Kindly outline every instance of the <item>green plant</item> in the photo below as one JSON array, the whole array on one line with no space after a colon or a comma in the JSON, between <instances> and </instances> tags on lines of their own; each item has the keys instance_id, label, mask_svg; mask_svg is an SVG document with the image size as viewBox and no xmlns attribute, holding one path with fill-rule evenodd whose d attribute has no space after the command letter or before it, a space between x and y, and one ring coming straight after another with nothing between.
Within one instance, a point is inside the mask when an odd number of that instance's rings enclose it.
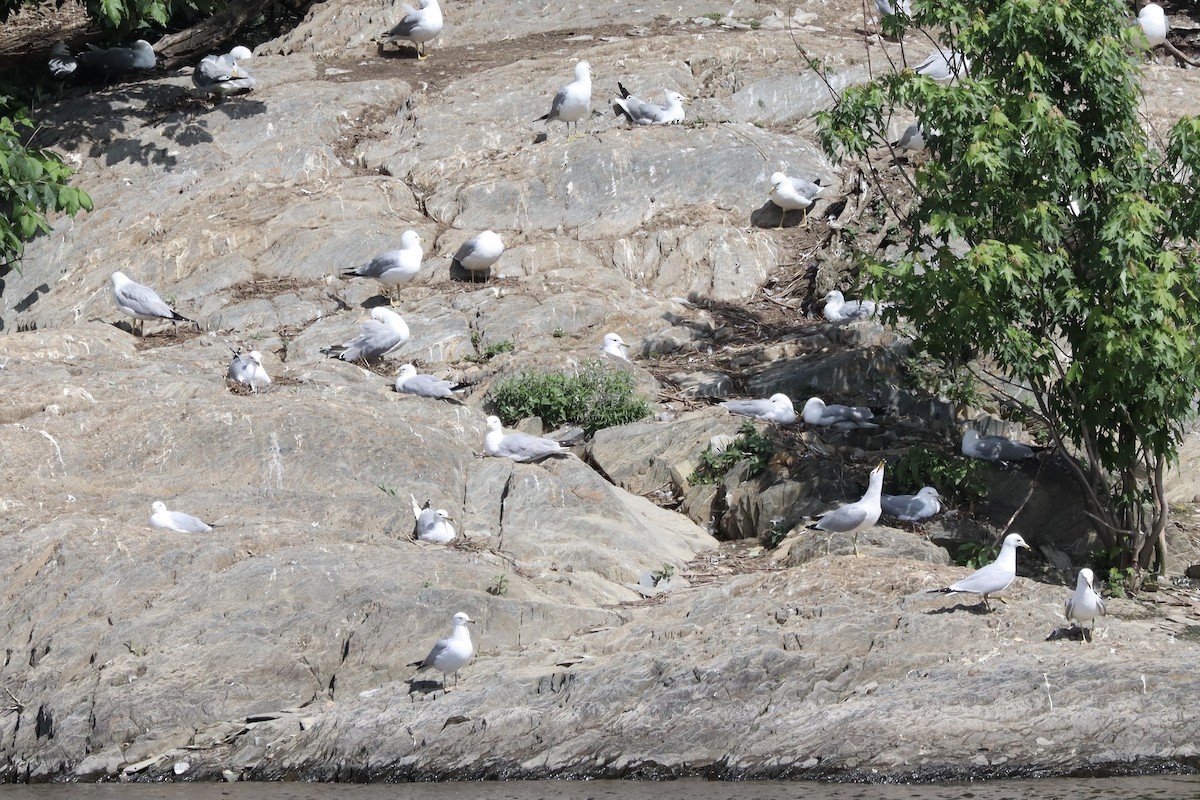
<instances>
[{"instance_id":1,"label":"green plant","mask_svg":"<svg viewBox=\"0 0 1200 800\"><path fill-rule=\"evenodd\" d=\"M131 654L139 657L143 657L147 655L149 651L148 647L130 640L123 643Z\"/></svg>"},{"instance_id":2,"label":"green plant","mask_svg":"<svg viewBox=\"0 0 1200 800\"><path fill-rule=\"evenodd\" d=\"M555 328L551 333L552 338L562 338L566 335L566 331L561 328Z\"/></svg>"},{"instance_id":3,"label":"green plant","mask_svg":"<svg viewBox=\"0 0 1200 800\"><path fill-rule=\"evenodd\" d=\"M725 15L719 12L709 12L702 15L702 17L710 20L715 22L719 21L724 18Z\"/></svg>"},{"instance_id":4,"label":"green plant","mask_svg":"<svg viewBox=\"0 0 1200 800\"><path fill-rule=\"evenodd\" d=\"M652 572L651 575L656 585L662 581L668 579L674 575L675 571L674 567L671 564L665 563L659 569Z\"/></svg>"},{"instance_id":5,"label":"green plant","mask_svg":"<svg viewBox=\"0 0 1200 800\"><path fill-rule=\"evenodd\" d=\"M907 234L907 252L898 259L862 254L861 265L873 280L872 292L893 301L886 317L908 319L916 330L918 348L953 369L972 371L992 393L1026 406L1059 448L1105 545L1120 547L1122 566L1165 567L1167 509L1164 486L1165 467L1175 459L1200 388L1200 366L1195 345L1200 333L1200 182L1178 177L1200 174L1200 118L1181 118L1156 148L1141 123L1138 29L1130 27L1122 0L1031 1L1025 0L951 0L923 4L913 13L913 25L942 32L942 49L971 64L946 85L906 69L847 89L819 119L821 143L835 160L864 159L885 137L892 109L909 109L925 130L929 156L898 172L913 197L911 204L868 166Z\"/></svg>"},{"instance_id":6,"label":"green plant","mask_svg":"<svg viewBox=\"0 0 1200 800\"><path fill-rule=\"evenodd\" d=\"M986 467L982 462L954 453L949 453L924 445L913 445L891 468L891 475L900 492L914 493L927 485L934 486L944 495L968 502L983 498L987 494Z\"/></svg>"},{"instance_id":7,"label":"green plant","mask_svg":"<svg viewBox=\"0 0 1200 800\"><path fill-rule=\"evenodd\" d=\"M464 360L474 363L483 363L489 361L497 355L501 353L514 351L514 343L510 340L502 340L489 343L481 348L481 338L478 333L472 333L472 345L478 350L476 354L466 356Z\"/></svg>"},{"instance_id":8,"label":"green plant","mask_svg":"<svg viewBox=\"0 0 1200 800\"><path fill-rule=\"evenodd\" d=\"M955 564L973 570L994 562L1000 550L999 545L975 542L966 542L961 544L956 548L953 558Z\"/></svg>"},{"instance_id":9,"label":"green plant","mask_svg":"<svg viewBox=\"0 0 1200 800\"><path fill-rule=\"evenodd\" d=\"M744 461L748 463L745 476L748 480L757 477L763 473L776 450L775 443L756 427L752 420L745 420L739 429L737 438L717 453L711 447L700 453L700 464L688 480L695 484L707 484L719 482L730 469Z\"/></svg>"},{"instance_id":10,"label":"green plant","mask_svg":"<svg viewBox=\"0 0 1200 800\"><path fill-rule=\"evenodd\" d=\"M537 416L548 427L553 428L568 423L580 425L589 436L598 430L643 419L650 414L650 404L636 393L632 375L626 371L610 369L597 361L587 362L577 374L554 372L527 372L496 384L489 393L488 401L498 417L506 424L513 424L522 419Z\"/></svg>"},{"instance_id":11,"label":"green plant","mask_svg":"<svg viewBox=\"0 0 1200 800\"><path fill-rule=\"evenodd\" d=\"M765 536L765 544L770 549L776 548L786 537L789 531L785 518L777 517L770 520L772 526Z\"/></svg>"},{"instance_id":12,"label":"green plant","mask_svg":"<svg viewBox=\"0 0 1200 800\"><path fill-rule=\"evenodd\" d=\"M757 19L752 19L749 21L749 25L752 30L758 30L761 26L761 20Z\"/></svg>"},{"instance_id":13,"label":"green plant","mask_svg":"<svg viewBox=\"0 0 1200 800\"><path fill-rule=\"evenodd\" d=\"M0 95L0 276L12 269L23 254L25 243L39 233L48 232L50 228L45 213L61 211L73 216L81 210L92 210L92 199L82 190L66 184L73 171L50 151L27 148L21 139L21 131L29 131L33 128L25 109L16 107L13 97Z\"/></svg>"},{"instance_id":14,"label":"green plant","mask_svg":"<svg viewBox=\"0 0 1200 800\"><path fill-rule=\"evenodd\" d=\"M502 596L507 594L508 588L507 586L508 580L504 574L496 575L493 581L484 591L493 596Z\"/></svg>"},{"instance_id":15,"label":"green plant","mask_svg":"<svg viewBox=\"0 0 1200 800\"><path fill-rule=\"evenodd\" d=\"M392 487L386 487L382 484L376 485L382 492L391 497L397 497L397 490Z\"/></svg>"}]
</instances>

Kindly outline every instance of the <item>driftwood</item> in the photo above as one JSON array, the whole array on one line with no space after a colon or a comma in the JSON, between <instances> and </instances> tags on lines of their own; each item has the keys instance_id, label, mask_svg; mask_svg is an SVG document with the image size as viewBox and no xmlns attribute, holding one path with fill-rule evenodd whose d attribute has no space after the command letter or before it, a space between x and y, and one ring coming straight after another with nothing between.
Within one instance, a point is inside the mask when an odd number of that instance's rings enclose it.
<instances>
[{"instance_id":1,"label":"driftwood","mask_svg":"<svg viewBox=\"0 0 1200 800\"><path fill-rule=\"evenodd\" d=\"M186 29L162 36L153 46L158 56L160 66L170 69L186 64L194 63L204 56L213 52L216 46L233 38L238 32L247 28L260 16L270 14L277 9L285 7L288 13L302 15L315 0L297 0L290 2L283 0L243 0L229 3L225 10Z\"/></svg>"}]
</instances>

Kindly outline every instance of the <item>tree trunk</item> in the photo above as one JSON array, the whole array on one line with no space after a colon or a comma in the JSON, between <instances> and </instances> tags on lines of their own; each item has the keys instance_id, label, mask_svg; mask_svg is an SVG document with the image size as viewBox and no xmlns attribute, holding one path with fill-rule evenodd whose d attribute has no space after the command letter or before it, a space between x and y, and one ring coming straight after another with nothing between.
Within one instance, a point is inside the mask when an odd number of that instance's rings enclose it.
<instances>
[{"instance_id":1,"label":"tree trunk","mask_svg":"<svg viewBox=\"0 0 1200 800\"><path fill-rule=\"evenodd\" d=\"M280 0L244 0L230 3L224 11L181 31L161 37L153 46L162 66L172 69L186 63L192 63L212 52L217 45L228 40L259 16L269 11Z\"/></svg>"}]
</instances>

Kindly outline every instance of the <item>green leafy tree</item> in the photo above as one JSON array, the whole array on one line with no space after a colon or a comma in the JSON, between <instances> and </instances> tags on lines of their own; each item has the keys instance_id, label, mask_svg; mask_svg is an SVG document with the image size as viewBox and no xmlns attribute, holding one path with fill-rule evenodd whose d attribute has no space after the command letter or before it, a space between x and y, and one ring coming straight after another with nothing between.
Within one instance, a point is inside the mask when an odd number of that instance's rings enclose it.
<instances>
[{"instance_id":1,"label":"green leafy tree","mask_svg":"<svg viewBox=\"0 0 1200 800\"><path fill-rule=\"evenodd\" d=\"M26 148L20 139L20 130L29 130L30 126L24 110L19 110L8 116L0 116L0 275L7 271L21 255L26 241L50 228L44 213L51 211L62 211L73 215L80 210L90 210L93 202L83 190L67 185L71 170L54 154L48 151ZM8 99L0 97L0 106Z\"/></svg>"},{"instance_id":2,"label":"green leafy tree","mask_svg":"<svg viewBox=\"0 0 1200 800\"><path fill-rule=\"evenodd\" d=\"M1200 120L1181 118L1158 148L1152 145L1139 114L1142 51L1122 0L926 0L915 11L912 25L943 32L942 48L969 58L969 72L946 86L906 69L846 90L820 121L823 146L837 160L863 159L885 140L886 123L895 108L909 109L923 127L931 154L910 170L911 203L892 197L908 237L907 254L893 264L865 256L876 293L895 302L891 316L907 318L916 329L918 347L953 371L969 370L1042 423L1065 454L1102 540L1122 553L1125 565L1165 567L1165 468L1176 456L1200 386L1196 351L1200 320L1200 261L1196 240L1200 227Z\"/></svg>"},{"instance_id":3,"label":"green leafy tree","mask_svg":"<svg viewBox=\"0 0 1200 800\"><path fill-rule=\"evenodd\" d=\"M89 17L103 28L119 37L146 27L165 27L174 22L210 13L226 5L225 0L86 0L84 6ZM0 22L6 21L10 15L23 6L39 4L40 0L0 0Z\"/></svg>"}]
</instances>

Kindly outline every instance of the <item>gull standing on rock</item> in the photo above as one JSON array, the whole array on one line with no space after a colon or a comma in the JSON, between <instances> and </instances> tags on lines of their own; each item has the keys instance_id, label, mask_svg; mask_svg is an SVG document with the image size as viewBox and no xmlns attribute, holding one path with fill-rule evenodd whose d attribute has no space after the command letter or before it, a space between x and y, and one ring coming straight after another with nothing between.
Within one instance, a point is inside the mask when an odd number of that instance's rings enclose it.
<instances>
[{"instance_id":1,"label":"gull standing on rock","mask_svg":"<svg viewBox=\"0 0 1200 800\"><path fill-rule=\"evenodd\" d=\"M344 277L363 277L375 279L383 288L392 302L398 299L398 287L416 277L421 269L424 252L421 246L422 239L414 230L407 230L402 235L399 249L390 250L376 256L370 261L348 269L340 273Z\"/></svg>"},{"instance_id":2,"label":"gull standing on rock","mask_svg":"<svg viewBox=\"0 0 1200 800\"><path fill-rule=\"evenodd\" d=\"M1029 446L998 435L980 436L976 430L969 428L964 431L961 443L961 453L969 457L995 462L1007 462L1025 460L1034 457L1034 451Z\"/></svg>"},{"instance_id":3,"label":"gull standing on rock","mask_svg":"<svg viewBox=\"0 0 1200 800\"><path fill-rule=\"evenodd\" d=\"M552 439L519 433L505 434L499 417L487 416L486 423L487 430L484 440L484 449L486 454L493 457L505 457L517 462L530 462L540 460L552 455L569 455L569 449Z\"/></svg>"},{"instance_id":4,"label":"gull standing on rock","mask_svg":"<svg viewBox=\"0 0 1200 800\"><path fill-rule=\"evenodd\" d=\"M618 82L621 97L613 102L614 116L624 115L631 124L646 125L657 125L678 124L684 121L683 103L686 99L683 95L675 91L665 90L666 106L660 106L645 102L630 94L622 84Z\"/></svg>"},{"instance_id":5,"label":"gull standing on rock","mask_svg":"<svg viewBox=\"0 0 1200 800\"><path fill-rule=\"evenodd\" d=\"M270 377L262 366L262 354L258 351L252 351L246 354L236 354L228 368L226 378L240 384L250 387L252 392L257 393L259 386L265 387L271 383Z\"/></svg>"},{"instance_id":6,"label":"gull standing on rock","mask_svg":"<svg viewBox=\"0 0 1200 800\"><path fill-rule=\"evenodd\" d=\"M451 257L453 265L470 272L473 276L478 273L487 273L499 259L505 250L505 246L500 236L491 230L485 230L475 236L466 240Z\"/></svg>"},{"instance_id":7,"label":"gull standing on rock","mask_svg":"<svg viewBox=\"0 0 1200 800\"><path fill-rule=\"evenodd\" d=\"M989 596L1003 591L1010 585L1016 574L1016 549L1019 547L1030 548L1021 535L1014 533L1005 537L1000 552L995 561L979 569L967 577L946 588L929 590L930 593L951 593L964 592L980 594L984 608L990 612ZM997 598L1005 602L1001 596Z\"/></svg>"},{"instance_id":8,"label":"gull standing on rock","mask_svg":"<svg viewBox=\"0 0 1200 800\"><path fill-rule=\"evenodd\" d=\"M550 112L534 121L561 121L570 129L571 123L576 124L574 137L568 135L568 141L578 136L578 123L587 116L590 110L591 86L591 69L588 61L581 61L576 64L574 72L574 80L560 88L553 99Z\"/></svg>"},{"instance_id":9,"label":"gull standing on rock","mask_svg":"<svg viewBox=\"0 0 1200 800\"><path fill-rule=\"evenodd\" d=\"M198 518L183 512L168 511L163 501L155 501L152 505L152 514L149 519L149 523L152 527L166 529L181 533L199 533L212 531L212 527Z\"/></svg>"},{"instance_id":10,"label":"gull standing on rock","mask_svg":"<svg viewBox=\"0 0 1200 800\"><path fill-rule=\"evenodd\" d=\"M139 336L144 336L144 321L160 319L175 322L193 322L176 312L166 303L159 296L153 289L135 282L122 272L118 271L113 273L110 280L114 301L120 311L131 317L138 323L137 330Z\"/></svg>"},{"instance_id":11,"label":"gull standing on rock","mask_svg":"<svg viewBox=\"0 0 1200 800\"><path fill-rule=\"evenodd\" d=\"M802 417L807 424L815 426L834 426L842 428L876 428L879 426L871 421L874 417L873 412L867 407L826 404L820 397L811 397L806 402L802 411Z\"/></svg>"},{"instance_id":12,"label":"gull standing on rock","mask_svg":"<svg viewBox=\"0 0 1200 800\"><path fill-rule=\"evenodd\" d=\"M1166 42L1167 36L1170 26L1163 8L1158 3L1147 3L1139 12L1137 21L1147 42L1148 49L1152 49Z\"/></svg>"},{"instance_id":13,"label":"gull standing on rock","mask_svg":"<svg viewBox=\"0 0 1200 800\"><path fill-rule=\"evenodd\" d=\"M881 495L881 505L882 513L905 522L919 522L930 518L941 512L940 495L935 487L927 486L920 489L916 495Z\"/></svg>"},{"instance_id":14,"label":"gull standing on rock","mask_svg":"<svg viewBox=\"0 0 1200 800\"><path fill-rule=\"evenodd\" d=\"M852 544L854 556L860 556L857 546L858 534L873 527L877 522L881 514L880 499L885 467L885 463L881 461L870 473L867 491L859 501L847 504L831 512L827 513L814 523L805 527L811 530L819 530L832 533L852 534Z\"/></svg>"},{"instance_id":15,"label":"gull standing on rock","mask_svg":"<svg viewBox=\"0 0 1200 800\"><path fill-rule=\"evenodd\" d=\"M252 51L243 46L236 46L228 53L222 56L210 55L204 57L195 68L192 75L192 83L200 92L214 96L220 99L225 97L246 94L255 88L256 84L254 77L241 66L239 62L253 57Z\"/></svg>"},{"instance_id":16,"label":"gull standing on rock","mask_svg":"<svg viewBox=\"0 0 1200 800\"><path fill-rule=\"evenodd\" d=\"M789 425L795 422L797 417L791 400L785 393L775 393L769 399L739 400L722 401L719 405L735 415L741 415L774 422L783 425Z\"/></svg>"},{"instance_id":17,"label":"gull standing on rock","mask_svg":"<svg viewBox=\"0 0 1200 800\"><path fill-rule=\"evenodd\" d=\"M468 665L474 655L474 648L466 625L474 623L465 612L459 612L453 615L453 629L448 637L439 640L422 662L414 662L408 666L417 666L417 673L432 668L442 671L442 689L446 692L446 676L450 673L455 673L455 686L457 687L459 670Z\"/></svg>"},{"instance_id":18,"label":"gull standing on rock","mask_svg":"<svg viewBox=\"0 0 1200 800\"><path fill-rule=\"evenodd\" d=\"M435 38L441 33L444 23L438 0L420 0L418 9L406 4L401 7L405 17L387 32L381 46L389 43L410 42L416 48L418 61L428 59L424 45Z\"/></svg>"},{"instance_id":19,"label":"gull standing on rock","mask_svg":"<svg viewBox=\"0 0 1200 800\"><path fill-rule=\"evenodd\" d=\"M457 384L450 381L438 378L432 375L418 373L414 365L410 364L405 364L400 367L399 373L394 384L395 391L430 398L458 400L454 393Z\"/></svg>"},{"instance_id":20,"label":"gull standing on rock","mask_svg":"<svg viewBox=\"0 0 1200 800\"><path fill-rule=\"evenodd\" d=\"M602 353L622 360L629 361L628 354L629 345L625 343L622 337L616 333L608 333L603 337L602 344L600 349Z\"/></svg>"},{"instance_id":21,"label":"gull standing on rock","mask_svg":"<svg viewBox=\"0 0 1200 800\"><path fill-rule=\"evenodd\" d=\"M325 348L320 351L328 356L351 362L361 359L369 362L380 360L408 340L410 333L407 325L399 314L387 308L377 307L371 310L372 319L363 323L359 336L343 345Z\"/></svg>"},{"instance_id":22,"label":"gull standing on rock","mask_svg":"<svg viewBox=\"0 0 1200 800\"><path fill-rule=\"evenodd\" d=\"M421 508L414 497L412 496L413 511L416 519L416 536L418 540L438 544L447 544L456 537L456 531L452 523L449 513L443 509Z\"/></svg>"},{"instance_id":23,"label":"gull standing on rock","mask_svg":"<svg viewBox=\"0 0 1200 800\"><path fill-rule=\"evenodd\" d=\"M1094 576L1092 570L1088 568L1084 568L1079 571L1075 592L1066 602L1065 611L1066 619L1070 622L1074 620L1078 621L1085 641L1091 641L1094 634L1095 619L1106 614L1106 610L1104 602L1094 588ZM1085 623L1091 621L1091 627L1085 627Z\"/></svg>"},{"instance_id":24,"label":"gull standing on rock","mask_svg":"<svg viewBox=\"0 0 1200 800\"><path fill-rule=\"evenodd\" d=\"M815 197L825 188L818 184L801 178L792 178L781 172L774 172L770 178L771 186L769 193L770 200L781 209L781 215L779 229L783 227L784 218L788 210L804 210L804 226L808 226L807 209L813 204Z\"/></svg>"}]
</instances>

